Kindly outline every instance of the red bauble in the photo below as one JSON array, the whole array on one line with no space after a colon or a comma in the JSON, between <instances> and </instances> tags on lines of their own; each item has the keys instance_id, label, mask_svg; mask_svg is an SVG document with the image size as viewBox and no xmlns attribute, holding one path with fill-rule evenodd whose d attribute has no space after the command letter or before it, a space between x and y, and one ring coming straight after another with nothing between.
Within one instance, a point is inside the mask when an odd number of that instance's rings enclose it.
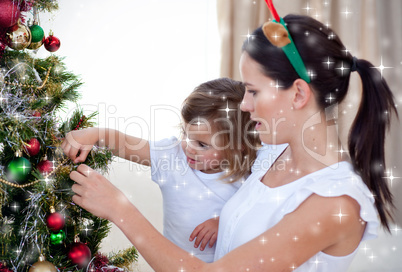
<instances>
[{"instance_id":1,"label":"red bauble","mask_svg":"<svg viewBox=\"0 0 402 272\"><path fill-rule=\"evenodd\" d=\"M5 0L0 0L0 28L7 28L12 26L15 25L20 17L20 9L17 3L19 1Z\"/></svg>"},{"instance_id":2,"label":"red bauble","mask_svg":"<svg viewBox=\"0 0 402 272\"><path fill-rule=\"evenodd\" d=\"M45 159L38 163L37 168L41 173L43 175L45 175L49 173L53 170L53 162Z\"/></svg>"},{"instance_id":3,"label":"red bauble","mask_svg":"<svg viewBox=\"0 0 402 272\"><path fill-rule=\"evenodd\" d=\"M56 232L60 231L64 226L65 225L65 221L63 216L60 213L54 212L48 216L46 220L47 226L51 231Z\"/></svg>"},{"instance_id":4,"label":"red bauble","mask_svg":"<svg viewBox=\"0 0 402 272\"><path fill-rule=\"evenodd\" d=\"M95 257L92 262L93 265L97 272L98 271L102 271L102 268L107 267L109 263L109 259L105 256L98 252L99 253L96 253L94 257Z\"/></svg>"},{"instance_id":5,"label":"red bauble","mask_svg":"<svg viewBox=\"0 0 402 272\"><path fill-rule=\"evenodd\" d=\"M34 111L33 113L33 117L37 117L37 118L41 117L41 113L38 111Z\"/></svg>"},{"instance_id":6,"label":"red bauble","mask_svg":"<svg viewBox=\"0 0 402 272\"><path fill-rule=\"evenodd\" d=\"M40 150L40 143L36 138L32 138L26 143L25 148L26 150L30 156L34 156L38 154Z\"/></svg>"},{"instance_id":7,"label":"red bauble","mask_svg":"<svg viewBox=\"0 0 402 272\"><path fill-rule=\"evenodd\" d=\"M85 267L89 262L91 258L91 252L88 246L81 242L74 242L70 247L69 254L68 252L68 257L71 261L74 264L81 268Z\"/></svg>"},{"instance_id":8,"label":"red bauble","mask_svg":"<svg viewBox=\"0 0 402 272\"><path fill-rule=\"evenodd\" d=\"M54 52L58 50L59 49L61 44L60 40L56 37L52 35L49 35L44 41L44 45L47 51L48 50L50 52Z\"/></svg>"},{"instance_id":9,"label":"red bauble","mask_svg":"<svg viewBox=\"0 0 402 272\"><path fill-rule=\"evenodd\" d=\"M6 263L0 262L0 272L12 272L14 271L8 268Z\"/></svg>"}]
</instances>

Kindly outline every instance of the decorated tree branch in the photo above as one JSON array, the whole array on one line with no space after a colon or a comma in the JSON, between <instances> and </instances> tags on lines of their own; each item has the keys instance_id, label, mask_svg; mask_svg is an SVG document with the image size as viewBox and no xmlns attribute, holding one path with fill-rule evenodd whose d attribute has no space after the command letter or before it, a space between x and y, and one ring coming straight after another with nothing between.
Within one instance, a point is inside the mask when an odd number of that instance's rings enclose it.
<instances>
[{"instance_id":1,"label":"decorated tree branch","mask_svg":"<svg viewBox=\"0 0 402 272\"><path fill-rule=\"evenodd\" d=\"M60 47L60 40L55 41L54 36L45 37L44 30L34 21L40 12L51 11L58 9L57 1L43 0L28 1L18 0L0 0L0 208L0 271L14 272L27 271L33 272L46 271L124 271L122 267L127 267L138 258L135 248L107 257L99 252L101 242L107 235L110 229L109 221L96 217L77 206L71 200L72 194L71 187L73 183L68 174L78 166L65 157L60 147L65 134L71 131L93 126L96 113L85 116L78 106L68 120L61 121L58 114L66 108L68 103L77 103L80 96L78 90L82 84L80 79L66 69L62 58L52 54L46 59L35 58L32 52L44 46L47 51L54 52ZM112 153L106 148L94 147L84 164L105 173L112 159ZM33 11L33 24L29 26L24 23L27 11Z\"/></svg>"}]
</instances>

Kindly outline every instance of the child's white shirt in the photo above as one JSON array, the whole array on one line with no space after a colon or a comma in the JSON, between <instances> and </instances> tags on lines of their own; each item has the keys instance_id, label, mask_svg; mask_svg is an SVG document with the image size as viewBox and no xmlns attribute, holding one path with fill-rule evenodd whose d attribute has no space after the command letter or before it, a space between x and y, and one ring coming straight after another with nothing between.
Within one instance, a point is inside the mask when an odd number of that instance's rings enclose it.
<instances>
[{"instance_id":1,"label":"child's white shirt","mask_svg":"<svg viewBox=\"0 0 402 272\"><path fill-rule=\"evenodd\" d=\"M186 157L179 141L176 137L170 138L150 143L151 171L151 179L158 184L161 190L163 199L163 233L165 237L183 249L206 262L213 262L215 251L215 245L211 248L207 245L203 252L198 248L194 248L194 241L190 243L189 238L195 227L209 219L219 216L223 206L238 189L241 185L242 181L237 181L233 183L228 183L219 179L224 173L207 174L189 167Z\"/></svg>"}]
</instances>

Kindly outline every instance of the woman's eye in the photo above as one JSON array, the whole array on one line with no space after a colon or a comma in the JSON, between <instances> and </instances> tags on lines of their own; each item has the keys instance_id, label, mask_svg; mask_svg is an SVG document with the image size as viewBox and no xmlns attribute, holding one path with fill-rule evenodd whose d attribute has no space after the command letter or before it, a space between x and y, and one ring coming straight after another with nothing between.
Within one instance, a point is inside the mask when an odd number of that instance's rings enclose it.
<instances>
[{"instance_id":1,"label":"woman's eye","mask_svg":"<svg viewBox=\"0 0 402 272\"><path fill-rule=\"evenodd\" d=\"M253 90L248 90L246 91L254 96L257 92Z\"/></svg>"}]
</instances>

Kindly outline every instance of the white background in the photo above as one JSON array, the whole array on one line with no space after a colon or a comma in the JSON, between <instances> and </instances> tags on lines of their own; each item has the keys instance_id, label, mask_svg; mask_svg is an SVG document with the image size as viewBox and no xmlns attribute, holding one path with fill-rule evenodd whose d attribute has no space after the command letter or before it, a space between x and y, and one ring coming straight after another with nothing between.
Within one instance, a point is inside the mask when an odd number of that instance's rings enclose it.
<instances>
[{"instance_id":1,"label":"white background","mask_svg":"<svg viewBox=\"0 0 402 272\"><path fill-rule=\"evenodd\" d=\"M179 112L182 101L199 83L219 77L219 39L216 23L216 0L120 0L114 1L92 0L59 0L60 10L51 14L40 14L41 25L47 34L51 28L61 42L61 49L55 53L64 57L67 69L80 76L85 84L80 90L82 94L79 104L88 112L99 111L98 126L115 128L127 133L148 139L159 139L178 134ZM122 160L115 160L107 177L122 190L123 190L158 230L162 231L162 211L161 196L158 186L151 181L148 169ZM402 246L401 231L393 231L394 236L380 234L380 239L362 244L349 272L361 272L391 272L402 271L402 265L398 262ZM102 250L106 252L127 248L132 245L115 226L109 236L104 240ZM152 271L141 258L135 269L137 271ZM51 55L42 47L37 53L38 58ZM75 108L75 104L71 104L61 116L66 116L70 110Z\"/></svg>"}]
</instances>

